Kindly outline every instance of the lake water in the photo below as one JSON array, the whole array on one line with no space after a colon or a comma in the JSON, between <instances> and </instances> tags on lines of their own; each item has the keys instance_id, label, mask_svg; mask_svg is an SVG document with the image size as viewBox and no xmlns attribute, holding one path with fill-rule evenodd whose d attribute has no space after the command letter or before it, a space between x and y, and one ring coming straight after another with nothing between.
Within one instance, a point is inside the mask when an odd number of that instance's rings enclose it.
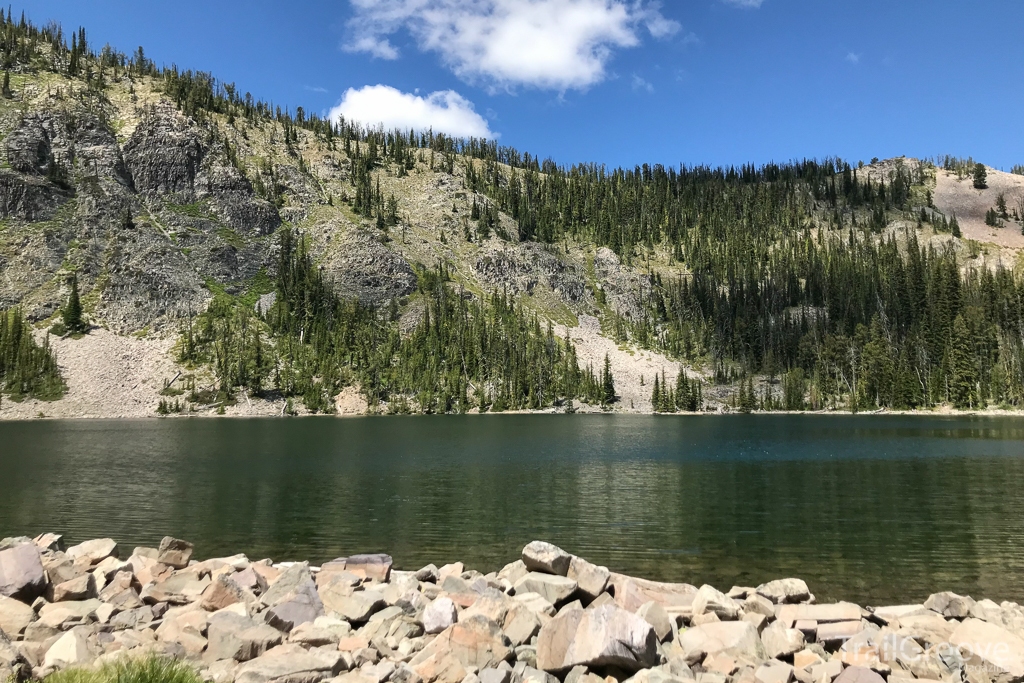
<instances>
[{"instance_id":1,"label":"lake water","mask_svg":"<svg viewBox=\"0 0 1024 683\"><path fill-rule=\"evenodd\" d=\"M358 552L387 551L405 569L458 560L486 572L513 560L528 541L543 538L611 569L653 579L711 584L723 590L785 576L805 578L819 599L849 599L873 605L922 599L935 590L948 589L975 596L1024 601L1024 419L875 416L761 416L652 417L598 416L506 416L104 421L49 421L0 424L0 537L54 531L71 542L111 535L128 553L134 545L155 545L164 534L194 541L198 557L244 552L254 558L325 560Z\"/></svg>"}]
</instances>

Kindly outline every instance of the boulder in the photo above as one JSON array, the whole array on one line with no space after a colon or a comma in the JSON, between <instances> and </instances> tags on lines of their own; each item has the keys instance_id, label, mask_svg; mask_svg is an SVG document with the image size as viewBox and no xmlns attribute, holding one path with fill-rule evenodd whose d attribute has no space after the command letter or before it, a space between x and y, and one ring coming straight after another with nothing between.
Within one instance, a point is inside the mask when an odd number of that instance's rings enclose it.
<instances>
[{"instance_id":1,"label":"boulder","mask_svg":"<svg viewBox=\"0 0 1024 683\"><path fill-rule=\"evenodd\" d=\"M16 599L0 596L0 630L10 637L15 638L19 636L25 631L26 627L36 619L36 614L32 607Z\"/></svg>"},{"instance_id":2,"label":"boulder","mask_svg":"<svg viewBox=\"0 0 1024 683\"><path fill-rule=\"evenodd\" d=\"M364 623L376 612L383 608L387 604L378 591L355 591L351 588L339 583L334 583L319 591L324 609L329 613L335 614L352 623Z\"/></svg>"},{"instance_id":3,"label":"boulder","mask_svg":"<svg viewBox=\"0 0 1024 683\"><path fill-rule=\"evenodd\" d=\"M652 601L644 604L637 612L637 615L649 623L654 629L659 641L663 642L673 633L672 622L668 614L662 606L658 603Z\"/></svg>"},{"instance_id":4,"label":"boulder","mask_svg":"<svg viewBox=\"0 0 1024 683\"><path fill-rule=\"evenodd\" d=\"M834 683L884 683L885 680L877 673L866 667L858 666L851 666L843 670L835 679Z\"/></svg>"},{"instance_id":5,"label":"boulder","mask_svg":"<svg viewBox=\"0 0 1024 683\"><path fill-rule=\"evenodd\" d=\"M158 548L157 561L176 569L183 569L188 567L193 551L193 545L188 542L168 536L163 538Z\"/></svg>"},{"instance_id":6,"label":"boulder","mask_svg":"<svg viewBox=\"0 0 1024 683\"><path fill-rule=\"evenodd\" d=\"M698 662L706 655L722 653L735 659L742 665L758 665L768 658L764 647L755 627L747 621L711 622L710 623L688 629L680 633L679 646L688 662Z\"/></svg>"},{"instance_id":7,"label":"boulder","mask_svg":"<svg viewBox=\"0 0 1024 683\"><path fill-rule=\"evenodd\" d=\"M313 580L307 563L299 563L285 570L274 584L261 596L260 601L268 607L265 616L267 623L286 632L300 624L313 621L318 617L324 615L324 605Z\"/></svg>"},{"instance_id":8,"label":"boulder","mask_svg":"<svg viewBox=\"0 0 1024 683\"><path fill-rule=\"evenodd\" d=\"M955 625L934 612L930 610L925 610L920 613L916 612L899 617L899 625L898 634L911 637L919 641L930 645L948 642L953 632Z\"/></svg>"},{"instance_id":9,"label":"boulder","mask_svg":"<svg viewBox=\"0 0 1024 683\"><path fill-rule=\"evenodd\" d=\"M962 619L968 617L975 602L972 598L958 595L948 591L931 595L924 603L924 607L943 615L944 617Z\"/></svg>"},{"instance_id":10,"label":"boulder","mask_svg":"<svg viewBox=\"0 0 1024 683\"><path fill-rule=\"evenodd\" d=\"M0 596L13 598L29 603L44 592L48 584L47 577L42 565L38 548L33 543L17 545L6 550L0 551Z\"/></svg>"},{"instance_id":11,"label":"boulder","mask_svg":"<svg viewBox=\"0 0 1024 683\"><path fill-rule=\"evenodd\" d=\"M566 577L536 572L530 572L521 578L514 586L515 593L535 593L540 595L547 601L556 606L565 601L577 590L576 582Z\"/></svg>"},{"instance_id":12,"label":"boulder","mask_svg":"<svg viewBox=\"0 0 1024 683\"><path fill-rule=\"evenodd\" d=\"M70 601L79 601L97 597L95 577L91 574L86 574L53 586L53 602Z\"/></svg>"},{"instance_id":13,"label":"boulder","mask_svg":"<svg viewBox=\"0 0 1024 683\"><path fill-rule=\"evenodd\" d=\"M968 668L975 667L982 668L992 679L1007 678L1018 680L1024 677L1024 639L999 626L969 617L957 626L950 636L949 642L958 647Z\"/></svg>"},{"instance_id":14,"label":"boulder","mask_svg":"<svg viewBox=\"0 0 1024 683\"><path fill-rule=\"evenodd\" d=\"M209 611L216 611L237 603L244 604L247 608L258 600L256 596L249 590L239 585L230 574L222 574L208 586L202 595L201 607Z\"/></svg>"},{"instance_id":15,"label":"boulder","mask_svg":"<svg viewBox=\"0 0 1024 683\"><path fill-rule=\"evenodd\" d=\"M146 604L166 603L174 605L184 605L199 599L210 584L209 579L200 579L193 572L179 572L170 575L152 584L146 585L139 596Z\"/></svg>"},{"instance_id":16,"label":"boulder","mask_svg":"<svg viewBox=\"0 0 1024 683\"><path fill-rule=\"evenodd\" d=\"M541 628L537 643L537 666L547 672L567 671L577 666L598 667L616 667L628 672L650 667L657 663L657 637L653 627L643 619L615 605L608 604L586 610L571 606L565 609Z\"/></svg>"},{"instance_id":17,"label":"boulder","mask_svg":"<svg viewBox=\"0 0 1024 683\"><path fill-rule=\"evenodd\" d=\"M627 611L634 612L647 602L652 601L659 603L671 614L676 614L690 610L697 588L688 584L678 584L655 582L612 573L609 580L609 587L614 594L615 603Z\"/></svg>"},{"instance_id":18,"label":"boulder","mask_svg":"<svg viewBox=\"0 0 1024 683\"><path fill-rule=\"evenodd\" d=\"M802 579L790 578L771 581L761 585L756 588L757 593L767 598L776 604L804 602L810 598L810 593L806 583Z\"/></svg>"},{"instance_id":19,"label":"boulder","mask_svg":"<svg viewBox=\"0 0 1024 683\"><path fill-rule=\"evenodd\" d=\"M118 557L118 545L113 539L107 538L87 541L67 549L66 554L75 562L82 561L90 565L94 565L111 556Z\"/></svg>"},{"instance_id":20,"label":"boulder","mask_svg":"<svg viewBox=\"0 0 1024 683\"><path fill-rule=\"evenodd\" d=\"M455 603L450 599L445 597L441 597L432 602L424 611L421 619L424 630L427 634L435 634L440 633L450 627L458 621L458 612Z\"/></svg>"},{"instance_id":21,"label":"boulder","mask_svg":"<svg viewBox=\"0 0 1024 683\"><path fill-rule=\"evenodd\" d=\"M343 660L340 653L315 649L307 651L297 646L281 646L247 662L237 669L235 683L315 683L333 677L343 670Z\"/></svg>"},{"instance_id":22,"label":"boulder","mask_svg":"<svg viewBox=\"0 0 1024 683\"><path fill-rule=\"evenodd\" d=\"M522 560L527 570L554 575L567 576L572 557L560 548L552 544L542 541L534 541L525 546L522 552Z\"/></svg>"},{"instance_id":23,"label":"boulder","mask_svg":"<svg viewBox=\"0 0 1024 683\"><path fill-rule=\"evenodd\" d=\"M438 635L409 662L412 669L427 683L438 681L445 683L456 683L464 678L469 667L480 669L493 666L509 658L512 652L498 625L494 622L478 615L455 624Z\"/></svg>"},{"instance_id":24,"label":"boulder","mask_svg":"<svg viewBox=\"0 0 1024 683\"><path fill-rule=\"evenodd\" d=\"M220 612L210 617L207 629L208 643L206 657L208 661L231 659L242 662L259 657L282 642L283 637L280 631L268 625L259 623L251 618L227 612Z\"/></svg>"},{"instance_id":25,"label":"boulder","mask_svg":"<svg viewBox=\"0 0 1024 683\"><path fill-rule=\"evenodd\" d=\"M39 610L39 625L61 630L66 630L89 622L94 618L96 610L103 604L98 600L93 599L82 601L67 601L59 603L49 603L42 606Z\"/></svg>"},{"instance_id":26,"label":"boulder","mask_svg":"<svg viewBox=\"0 0 1024 683\"><path fill-rule=\"evenodd\" d=\"M46 652L42 666L47 669L67 668L73 666L81 666L89 663L97 656L88 643L87 629L76 628L69 631L59 638Z\"/></svg>"},{"instance_id":27,"label":"boulder","mask_svg":"<svg viewBox=\"0 0 1024 683\"><path fill-rule=\"evenodd\" d=\"M823 645L831 647L842 643L859 634L864 629L861 620L855 621L844 621L818 625L816 632L817 641Z\"/></svg>"},{"instance_id":28,"label":"boulder","mask_svg":"<svg viewBox=\"0 0 1024 683\"><path fill-rule=\"evenodd\" d=\"M362 554L344 558L345 570L362 578L379 582L385 582L389 581L393 560L390 555L382 554Z\"/></svg>"},{"instance_id":29,"label":"boulder","mask_svg":"<svg viewBox=\"0 0 1024 683\"><path fill-rule=\"evenodd\" d=\"M696 616L708 613L714 613L722 620L734 620L738 618L740 609L739 603L709 585L704 584L694 595L691 608L691 615Z\"/></svg>"},{"instance_id":30,"label":"boulder","mask_svg":"<svg viewBox=\"0 0 1024 683\"><path fill-rule=\"evenodd\" d=\"M761 639L767 654L770 658L777 659L791 656L803 649L805 642L804 633L794 628L787 628L782 621L776 620L761 633Z\"/></svg>"},{"instance_id":31,"label":"boulder","mask_svg":"<svg viewBox=\"0 0 1024 683\"><path fill-rule=\"evenodd\" d=\"M595 565L582 558L573 556L571 560L566 576L577 583L579 591L590 600L594 600L604 592L607 587L611 574L607 568Z\"/></svg>"}]
</instances>

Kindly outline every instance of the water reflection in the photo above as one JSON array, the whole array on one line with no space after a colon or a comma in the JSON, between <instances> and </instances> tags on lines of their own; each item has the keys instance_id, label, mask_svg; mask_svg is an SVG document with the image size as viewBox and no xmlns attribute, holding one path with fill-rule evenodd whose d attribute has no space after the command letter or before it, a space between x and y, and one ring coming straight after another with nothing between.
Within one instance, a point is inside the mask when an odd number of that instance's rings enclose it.
<instances>
[{"instance_id":1,"label":"water reflection","mask_svg":"<svg viewBox=\"0 0 1024 683\"><path fill-rule=\"evenodd\" d=\"M116 537L128 549L171 533L194 541L201 556L243 551L254 557L328 559L353 552L387 550L405 568L460 559L485 572L511 560L527 541L542 537L619 571L666 580L711 583L723 589L792 574L805 578L820 599L844 598L872 604L921 598L936 589L950 589L980 597L1024 600L1024 588L1015 580L1024 564L1018 539L1024 529L1024 421L1016 419L889 417L770 417L688 418L503 416L495 417L326 420L43 422L0 425L0 536L57 530L73 541L104 535Z\"/></svg>"}]
</instances>

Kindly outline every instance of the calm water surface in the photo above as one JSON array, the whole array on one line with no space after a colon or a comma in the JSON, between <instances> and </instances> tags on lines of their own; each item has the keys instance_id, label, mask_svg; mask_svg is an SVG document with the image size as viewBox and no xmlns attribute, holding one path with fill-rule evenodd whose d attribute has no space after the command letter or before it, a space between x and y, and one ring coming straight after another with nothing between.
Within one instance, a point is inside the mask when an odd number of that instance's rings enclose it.
<instances>
[{"instance_id":1,"label":"calm water surface","mask_svg":"<svg viewBox=\"0 0 1024 683\"><path fill-rule=\"evenodd\" d=\"M1024 601L1024 419L1008 418L761 416L697 417L571 416L471 416L348 419L107 421L0 423L0 536L62 531L70 543L97 536L113 536L126 547L155 544L165 533L194 541L199 557L244 552L250 556L319 561L363 551L389 551L402 569L457 560L487 572L515 559L524 543L541 537L618 571L663 580L709 583L723 589L792 574L806 579L820 599L850 599L866 604L910 601L944 588L981 597Z\"/></svg>"}]
</instances>

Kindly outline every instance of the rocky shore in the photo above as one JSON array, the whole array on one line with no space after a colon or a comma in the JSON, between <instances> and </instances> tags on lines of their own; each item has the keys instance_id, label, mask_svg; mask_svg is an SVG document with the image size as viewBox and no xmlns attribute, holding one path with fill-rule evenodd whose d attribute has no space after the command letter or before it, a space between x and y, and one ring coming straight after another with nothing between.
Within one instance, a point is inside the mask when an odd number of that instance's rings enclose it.
<instances>
[{"instance_id":1,"label":"rocky shore","mask_svg":"<svg viewBox=\"0 0 1024 683\"><path fill-rule=\"evenodd\" d=\"M315 567L303 562L252 561L242 555L196 561L191 543L168 537L156 548L139 547L125 554L112 539L100 539L65 548L59 535L0 540L0 681L38 679L60 669L97 666L124 657L166 656L191 662L205 679L218 683L580 683L833 683L929 681L1011 682L1024 679L1024 610L1018 605L937 592L922 604L870 607L848 603L818 604L802 579L786 578L721 592L712 587L662 583L617 574L541 541L528 544L519 559L490 574L469 570L459 563L399 572L386 554L356 555Z\"/></svg>"}]
</instances>

